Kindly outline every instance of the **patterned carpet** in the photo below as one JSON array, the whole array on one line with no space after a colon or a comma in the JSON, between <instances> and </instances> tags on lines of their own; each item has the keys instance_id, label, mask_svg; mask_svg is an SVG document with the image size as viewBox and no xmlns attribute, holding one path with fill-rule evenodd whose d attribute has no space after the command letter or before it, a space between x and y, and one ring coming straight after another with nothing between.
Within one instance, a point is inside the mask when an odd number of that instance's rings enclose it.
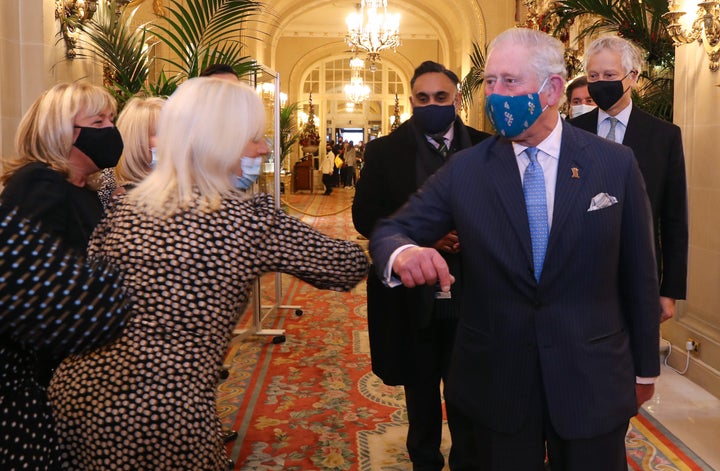
<instances>
[{"instance_id":1,"label":"patterned carpet","mask_svg":"<svg viewBox=\"0 0 720 471\"><path fill-rule=\"evenodd\" d=\"M271 338L252 336L233 339L226 362L230 367L230 376L219 388L218 406L224 425L239 431L239 438L227 448L237 470L326 470L399 471L412 469L405 448L406 421L402 389L383 385L371 372L366 324L365 286L362 282L351 294L317 290L296 279L282 277L282 299L275 299L275 276L267 276L262 281L260 298L263 306L299 305L304 313L299 317L292 310L280 309L269 310L262 327L286 330L286 342L273 344ZM627 438L629 470L679 471L711 469L652 418L643 414L632 420ZM323 232L365 244L353 229L349 208L354 190L336 189L331 196L312 194L290 194L281 200L289 211ZM442 448L446 455L450 445L446 440Z\"/></svg>"}]
</instances>

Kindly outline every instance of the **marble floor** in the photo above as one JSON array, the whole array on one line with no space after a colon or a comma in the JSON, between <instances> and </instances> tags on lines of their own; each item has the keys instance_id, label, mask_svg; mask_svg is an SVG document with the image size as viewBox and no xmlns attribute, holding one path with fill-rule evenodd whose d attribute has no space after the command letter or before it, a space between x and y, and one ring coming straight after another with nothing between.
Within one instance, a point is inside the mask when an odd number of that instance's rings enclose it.
<instances>
[{"instance_id":1,"label":"marble floor","mask_svg":"<svg viewBox=\"0 0 720 471\"><path fill-rule=\"evenodd\" d=\"M643 406L648 412L681 441L708 464L711 470L720 470L720 400L675 371L663 365L661 376L657 379L655 396Z\"/></svg>"}]
</instances>

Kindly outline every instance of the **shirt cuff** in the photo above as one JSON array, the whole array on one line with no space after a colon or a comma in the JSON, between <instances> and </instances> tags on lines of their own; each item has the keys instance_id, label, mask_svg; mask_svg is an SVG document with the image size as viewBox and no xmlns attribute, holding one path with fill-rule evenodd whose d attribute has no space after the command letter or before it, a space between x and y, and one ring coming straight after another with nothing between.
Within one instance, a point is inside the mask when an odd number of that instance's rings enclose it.
<instances>
[{"instance_id":1,"label":"shirt cuff","mask_svg":"<svg viewBox=\"0 0 720 471\"><path fill-rule=\"evenodd\" d=\"M636 376L636 384L642 384L647 385L654 384L657 378L658 377L640 377Z\"/></svg>"},{"instance_id":2,"label":"shirt cuff","mask_svg":"<svg viewBox=\"0 0 720 471\"><path fill-rule=\"evenodd\" d=\"M394 287L399 286L402 284L401 280L393 275L392 267L396 258L399 254L401 252L411 247L417 247L413 244L407 244L399 247L391 254L388 260L383 278L383 283L388 287Z\"/></svg>"}]
</instances>

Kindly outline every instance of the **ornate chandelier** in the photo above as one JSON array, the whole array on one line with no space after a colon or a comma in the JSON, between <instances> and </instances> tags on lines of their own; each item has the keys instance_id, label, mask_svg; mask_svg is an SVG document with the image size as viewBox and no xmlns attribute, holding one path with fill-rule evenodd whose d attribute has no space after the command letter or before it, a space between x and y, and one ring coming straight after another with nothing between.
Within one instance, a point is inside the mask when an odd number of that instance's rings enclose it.
<instances>
[{"instance_id":1,"label":"ornate chandelier","mask_svg":"<svg viewBox=\"0 0 720 471\"><path fill-rule=\"evenodd\" d=\"M346 98L351 102L355 104L359 104L367 100L370 94L370 89L364 82L362 78L359 74L359 72L354 72L349 84L344 87Z\"/></svg>"},{"instance_id":2,"label":"ornate chandelier","mask_svg":"<svg viewBox=\"0 0 720 471\"><path fill-rule=\"evenodd\" d=\"M344 87L347 100L353 105L362 103L364 101L369 97L370 91L369 87L365 85L360 73L364 68L364 61L356 56L350 60L350 66L352 74L349 84Z\"/></svg>"},{"instance_id":3,"label":"ornate chandelier","mask_svg":"<svg viewBox=\"0 0 720 471\"><path fill-rule=\"evenodd\" d=\"M387 0L361 0L359 13L350 13L346 20L348 28L346 36L347 43L354 52L363 51L367 52L367 57L370 63L370 70L376 71L375 63L380 61L380 50L391 49L395 51L400 44L399 31L399 24L400 18L399 14L387 14Z\"/></svg>"}]
</instances>

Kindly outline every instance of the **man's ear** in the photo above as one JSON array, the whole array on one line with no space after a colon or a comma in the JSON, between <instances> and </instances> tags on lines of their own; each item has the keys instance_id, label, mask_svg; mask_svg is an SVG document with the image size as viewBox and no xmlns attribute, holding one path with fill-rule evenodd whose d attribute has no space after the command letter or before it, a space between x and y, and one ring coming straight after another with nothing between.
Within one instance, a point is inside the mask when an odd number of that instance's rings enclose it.
<instances>
[{"instance_id":1,"label":"man's ear","mask_svg":"<svg viewBox=\"0 0 720 471\"><path fill-rule=\"evenodd\" d=\"M455 107L458 113L461 109L462 101L462 95L460 89L458 89L454 102Z\"/></svg>"},{"instance_id":2,"label":"man's ear","mask_svg":"<svg viewBox=\"0 0 720 471\"><path fill-rule=\"evenodd\" d=\"M639 71L637 70L632 70L631 73L632 81L633 79L632 87L634 87L638 84L639 80Z\"/></svg>"},{"instance_id":3,"label":"man's ear","mask_svg":"<svg viewBox=\"0 0 720 471\"><path fill-rule=\"evenodd\" d=\"M565 92L565 82L561 76L557 74L551 74L548 80L548 85L546 86L547 94L547 101L548 105L553 106L558 105L563 96Z\"/></svg>"}]
</instances>

